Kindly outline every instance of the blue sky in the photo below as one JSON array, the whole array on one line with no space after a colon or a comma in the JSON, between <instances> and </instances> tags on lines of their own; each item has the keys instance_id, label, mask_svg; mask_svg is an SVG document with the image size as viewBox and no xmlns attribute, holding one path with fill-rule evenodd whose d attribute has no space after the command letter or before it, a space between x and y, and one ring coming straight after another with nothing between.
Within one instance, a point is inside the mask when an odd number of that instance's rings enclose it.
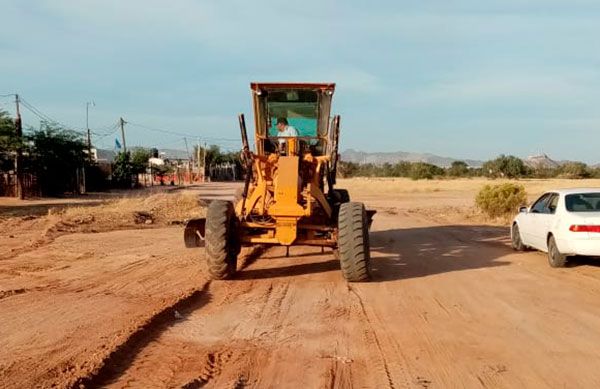
<instances>
[{"instance_id":1,"label":"blue sky","mask_svg":"<svg viewBox=\"0 0 600 389\"><path fill-rule=\"evenodd\" d=\"M17 92L44 113L71 126L85 128L85 101L95 100L96 106L90 109L90 126L97 134L105 134L121 115L133 125L127 125L128 145L186 148L182 136L150 131L132 123L189 134L229 148L239 147L236 114L242 112L251 115L249 81L332 81L338 84L333 109L342 115L342 149L427 152L462 158L488 159L502 153L524 156L544 152L556 159L576 159L595 163L600 161L600 2L591 0L415 1L250 1L134 0L120 1L0 0L2 31L0 38L0 94ZM95 144L111 148L115 140L112 134L100 139L95 136ZM0 109L14 110L9 99L0 97ZM25 110L25 123L37 124L37 118Z\"/></svg>"}]
</instances>

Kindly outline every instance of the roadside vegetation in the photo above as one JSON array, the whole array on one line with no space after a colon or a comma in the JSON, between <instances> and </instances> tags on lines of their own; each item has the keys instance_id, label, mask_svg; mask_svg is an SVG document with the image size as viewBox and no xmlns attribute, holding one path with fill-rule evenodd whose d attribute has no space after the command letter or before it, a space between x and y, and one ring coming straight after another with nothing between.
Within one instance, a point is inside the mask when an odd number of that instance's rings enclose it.
<instances>
[{"instance_id":1,"label":"roadside vegetation","mask_svg":"<svg viewBox=\"0 0 600 389\"><path fill-rule=\"evenodd\" d=\"M501 155L494 159L487 161L480 167L469 167L464 161L454 161L449 167L443 168L432 164L421 162L407 162L376 164L369 163L363 164L341 161L337 171L344 178L357 177L407 177L415 180L424 179L472 177L483 177L495 179L504 178L513 179L536 178L562 178L573 179L600 178L600 167L591 167L581 162L566 162L555 168L541 166L537 167L530 167L520 158L510 155Z\"/></svg>"},{"instance_id":2,"label":"roadside vegetation","mask_svg":"<svg viewBox=\"0 0 600 389\"><path fill-rule=\"evenodd\" d=\"M496 185L486 185L480 190L475 199L476 206L487 216L491 218L508 218L514 215L517 211L518 207L526 205L527 201L527 195L525 189L522 185L511 183L503 183Z\"/></svg>"},{"instance_id":3,"label":"roadside vegetation","mask_svg":"<svg viewBox=\"0 0 600 389\"><path fill-rule=\"evenodd\" d=\"M149 171L149 157L159 157L158 149L135 147L125 152L119 152L110 163L108 168L98 165L88 154L88 146L83 132L72 130L56 123L42 121L39 128L24 128L22 136L18 136L16 121L5 111L0 110L0 196L16 196L16 182L19 175L24 187L25 197L60 197L66 194L101 191L113 188L129 189L139 186L139 175ZM206 168L205 174L222 164L235 167L238 171L242 171L238 152L224 152L215 144L199 150L194 146L191 163L197 166L199 155ZM171 163L152 166L151 173L162 181L163 177L174 172L175 168ZM20 159L17 175L16 163Z\"/></svg>"}]
</instances>

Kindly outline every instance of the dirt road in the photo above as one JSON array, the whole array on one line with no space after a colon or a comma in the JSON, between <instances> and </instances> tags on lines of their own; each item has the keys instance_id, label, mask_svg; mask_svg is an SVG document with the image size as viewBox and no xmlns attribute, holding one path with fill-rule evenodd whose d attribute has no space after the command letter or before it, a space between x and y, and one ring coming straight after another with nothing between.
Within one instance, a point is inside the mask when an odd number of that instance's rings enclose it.
<instances>
[{"instance_id":1,"label":"dirt road","mask_svg":"<svg viewBox=\"0 0 600 389\"><path fill-rule=\"evenodd\" d=\"M247 252L242 270L234 281L208 282L198 261L203 251L181 249L181 227L68 235L18 256L0 261L1 310L0 335L0 386L71 385L126 387L440 387L597 387L600 383L600 266L592 261L577 261L567 269L550 269L541 253L514 254L508 247L506 227L447 225L410 211L391 199L375 218L371 237L375 281L371 283L347 285L340 276L338 263L330 253L313 248L293 248L289 259L280 248L271 249L259 256Z\"/></svg>"}]
</instances>

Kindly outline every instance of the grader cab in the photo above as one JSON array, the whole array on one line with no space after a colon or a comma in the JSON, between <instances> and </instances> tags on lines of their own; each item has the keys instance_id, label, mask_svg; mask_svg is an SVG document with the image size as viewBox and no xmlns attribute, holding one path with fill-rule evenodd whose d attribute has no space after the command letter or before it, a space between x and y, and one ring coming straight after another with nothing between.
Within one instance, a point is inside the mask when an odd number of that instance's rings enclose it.
<instances>
[{"instance_id":1,"label":"grader cab","mask_svg":"<svg viewBox=\"0 0 600 389\"><path fill-rule=\"evenodd\" d=\"M340 116L330 117L331 103L335 88L334 83L251 83L254 112L254 152L250 149L244 115L239 115L239 120L243 147L241 157L246 172L243 191L240 199L234 203L217 199L209 203L206 218L191 220L186 227L185 238L187 247L205 246L209 273L213 279L224 279L232 277L236 271L238 255L242 246L263 245L280 245L288 247L302 245L328 247L339 257L343 276L349 281L367 281L370 277L369 230L374 211L367 211L362 203L350 201L349 192L343 189L335 189L340 121Z\"/></svg>"}]
</instances>

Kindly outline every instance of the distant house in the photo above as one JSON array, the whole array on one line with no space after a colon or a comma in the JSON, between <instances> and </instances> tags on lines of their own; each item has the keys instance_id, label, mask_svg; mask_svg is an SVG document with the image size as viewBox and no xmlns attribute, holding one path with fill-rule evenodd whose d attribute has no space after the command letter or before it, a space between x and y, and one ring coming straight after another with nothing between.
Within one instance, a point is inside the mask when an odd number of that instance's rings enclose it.
<instances>
[{"instance_id":1,"label":"distant house","mask_svg":"<svg viewBox=\"0 0 600 389\"><path fill-rule=\"evenodd\" d=\"M110 165L114 160L117 154L112 150L92 148L92 159L100 164L104 164L108 163Z\"/></svg>"}]
</instances>

